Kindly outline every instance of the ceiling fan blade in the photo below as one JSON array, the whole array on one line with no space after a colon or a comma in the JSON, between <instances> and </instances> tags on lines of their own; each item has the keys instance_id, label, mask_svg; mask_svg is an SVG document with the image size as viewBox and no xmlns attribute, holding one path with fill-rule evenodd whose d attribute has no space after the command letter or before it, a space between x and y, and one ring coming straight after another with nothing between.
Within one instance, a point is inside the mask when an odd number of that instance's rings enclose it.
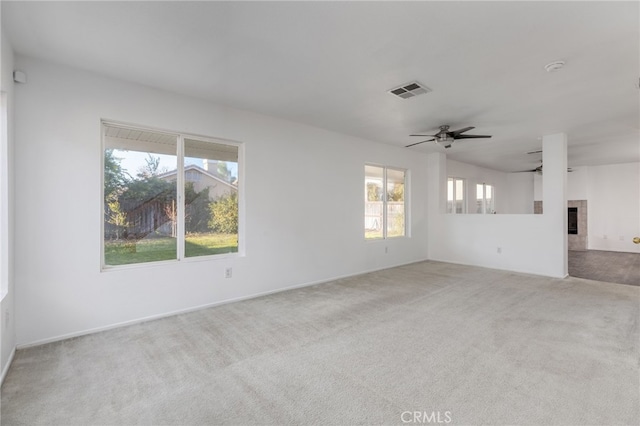
<instances>
[{"instance_id":1,"label":"ceiling fan blade","mask_svg":"<svg viewBox=\"0 0 640 426\"><path fill-rule=\"evenodd\" d=\"M454 139L463 139L482 138L490 138L493 136L487 135L456 135L455 134Z\"/></svg>"},{"instance_id":2,"label":"ceiling fan blade","mask_svg":"<svg viewBox=\"0 0 640 426\"><path fill-rule=\"evenodd\" d=\"M406 147L410 147L427 142L430 142L436 140L434 139L428 139L430 140L426 140L410 144L405 146Z\"/></svg>"},{"instance_id":3,"label":"ceiling fan blade","mask_svg":"<svg viewBox=\"0 0 640 426\"><path fill-rule=\"evenodd\" d=\"M531 169L533 170L528 170L518 171L510 172L513 173L522 173L537 172L540 170L536 169Z\"/></svg>"},{"instance_id":4,"label":"ceiling fan blade","mask_svg":"<svg viewBox=\"0 0 640 426\"><path fill-rule=\"evenodd\" d=\"M460 134L475 128L476 127L467 127L465 128L449 132L448 133L455 137L455 136L460 135Z\"/></svg>"},{"instance_id":5,"label":"ceiling fan blade","mask_svg":"<svg viewBox=\"0 0 640 426\"><path fill-rule=\"evenodd\" d=\"M409 136L415 136L430 137L434 137L437 135L433 135L419 134L412 134Z\"/></svg>"},{"instance_id":6,"label":"ceiling fan blade","mask_svg":"<svg viewBox=\"0 0 640 426\"><path fill-rule=\"evenodd\" d=\"M544 151L540 150L534 150L536 151L532 151L525 153L528 154L532 154L541 153Z\"/></svg>"}]
</instances>

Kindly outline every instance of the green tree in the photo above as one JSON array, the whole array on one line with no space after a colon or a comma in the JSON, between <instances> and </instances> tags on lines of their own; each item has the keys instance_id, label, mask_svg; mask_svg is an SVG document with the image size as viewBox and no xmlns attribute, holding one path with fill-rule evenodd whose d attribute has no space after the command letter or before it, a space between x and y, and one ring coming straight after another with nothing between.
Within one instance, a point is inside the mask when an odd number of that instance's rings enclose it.
<instances>
[{"instance_id":1,"label":"green tree","mask_svg":"<svg viewBox=\"0 0 640 426\"><path fill-rule=\"evenodd\" d=\"M160 157L155 157L150 154L146 154L148 155L145 161L146 164L138 169L137 176L141 179L147 179L158 175L159 171Z\"/></svg>"},{"instance_id":2,"label":"green tree","mask_svg":"<svg viewBox=\"0 0 640 426\"><path fill-rule=\"evenodd\" d=\"M222 196L210 204L210 208L211 218L209 222L209 226L213 231L221 233L227 233L234 234L238 232L238 202L237 193Z\"/></svg>"},{"instance_id":3,"label":"green tree","mask_svg":"<svg viewBox=\"0 0 640 426\"><path fill-rule=\"evenodd\" d=\"M209 230L210 211L209 205L211 201L209 197L209 187L206 187L197 193L194 189L193 182L187 182L185 185L185 199L186 203L185 220L185 229L187 233L206 232Z\"/></svg>"},{"instance_id":4,"label":"green tree","mask_svg":"<svg viewBox=\"0 0 640 426\"><path fill-rule=\"evenodd\" d=\"M170 204L172 200L176 200L176 185L175 181L166 181L151 175L149 178L138 179L130 181L126 189L123 193L121 198L131 202L128 204L137 205L153 200L156 200L165 203Z\"/></svg>"},{"instance_id":5,"label":"green tree","mask_svg":"<svg viewBox=\"0 0 640 426\"><path fill-rule=\"evenodd\" d=\"M105 199L113 198L115 194L121 193L126 186L129 180L127 175L120 163L122 159L115 156L112 148L104 151L104 191Z\"/></svg>"},{"instance_id":6,"label":"green tree","mask_svg":"<svg viewBox=\"0 0 640 426\"><path fill-rule=\"evenodd\" d=\"M228 182L231 182L233 178L232 179L231 171L228 167L227 163L223 161L221 161L217 163L217 174L224 180Z\"/></svg>"},{"instance_id":7,"label":"green tree","mask_svg":"<svg viewBox=\"0 0 640 426\"><path fill-rule=\"evenodd\" d=\"M107 222L115 226L116 239L120 239L121 236L120 231L128 227L127 215L126 212L122 211L121 206L118 200L113 198L107 202L108 209L108 213Z\"/></svg>"},{"instance_id":8,"label":"green tree","mask_svg":"<svg viewBox=\"0 0 640 426\"><path fill-rule=\"evenodd\" d=\"M381 201L381 197L382 193L380 186L374 183L367 183L367 201Z\"/></svg>"},{"instance_id":9,"label":"green tree","mask_svg":"<svg viewBox=\"0 0 640 426\"><path fill-rule=\"evenodd\" d=\"M400 183L395 183L392 188L391 191L388 191L388 201L403 201L404 199L404 184Z\"/></svg>"}]
</instances>

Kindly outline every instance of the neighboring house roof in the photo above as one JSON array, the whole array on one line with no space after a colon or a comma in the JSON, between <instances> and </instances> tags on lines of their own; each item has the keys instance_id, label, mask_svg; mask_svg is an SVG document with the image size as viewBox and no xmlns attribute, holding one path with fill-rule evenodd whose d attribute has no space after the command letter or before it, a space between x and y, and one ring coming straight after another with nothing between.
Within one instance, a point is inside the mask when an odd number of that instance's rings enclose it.
<instances>
[{"instance_id":1,"label":"neighboring house roof","mask_svg":"<svg viewBox=\"0 0 640 426\"><path fill-rule=\"evenodd\" d=\"M237 191L237 180L236 178L232 184L228 182L216 175L211 173L203 168L196 165L189 165L184 168L184 172L192 170L196 171L217 181ZM177 169L172 171L166 172L158 175L157 177L161 179L166 179L171 177L177 175Z\"/></svg>"}]
</instances>

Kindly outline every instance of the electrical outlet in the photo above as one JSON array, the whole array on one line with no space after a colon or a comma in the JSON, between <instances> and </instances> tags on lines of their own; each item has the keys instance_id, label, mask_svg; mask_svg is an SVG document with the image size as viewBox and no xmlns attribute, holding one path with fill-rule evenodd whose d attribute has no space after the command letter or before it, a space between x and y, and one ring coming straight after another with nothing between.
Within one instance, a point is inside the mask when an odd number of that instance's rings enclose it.
<instances>
[{"instance_id":1,"label":"electrical outlet","mask_svg":"<svg viewBox=\"0 0 640 426\"><path fill-rule=\"evenodd\" d=\"M603 240L604 238L605 240L609 238L608 237L605 233L603 236Z\"/></svg>"},{"instance_id":2,"label":"electrical outlet","mask_svg":"<svg viewBox=\"0 0 640 426\"><path fill-rule=\"evenodd\" d=\"M502 249L501 247L497 247L497 253L500 254L502 253Z\"/></svg>"},{"instance_id":3,"label":"electrical outlet","mask_svg":"<svg viewBox=\"0 0 640 426\"><path fill-rule=\"evenodd\" d=\"M232 269L231 267L227 267L226 269L225 267L225 278L232 278Z\"/></svg>"}]
</instances>

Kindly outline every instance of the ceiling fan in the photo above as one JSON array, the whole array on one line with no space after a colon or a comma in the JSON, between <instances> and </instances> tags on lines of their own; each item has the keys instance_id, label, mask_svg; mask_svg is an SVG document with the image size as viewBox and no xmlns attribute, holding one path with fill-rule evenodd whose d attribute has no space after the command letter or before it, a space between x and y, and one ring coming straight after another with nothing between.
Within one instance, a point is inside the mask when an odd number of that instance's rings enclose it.
<instances>
[{"instance_id":1,"label":"ceiling fan","mask_svg":"<svg viewBox=\"0 0 640 426\"><path fill-rule=\"evenodd\" d=\"M485 135L467 135L462 134L476 127L468 127L453 131L449 131L450 125L442 125L439 127L440 131L434 135L413 134L409 136L416 136L429 137L434 138L406 145L406 148L427 142L435 141L436 143L441 144L446 148L450 148L452 144L455 140L461 139L484 138L491 138L491 136Z\"/></svg>"},{"instance_id":2,"label":"ceiling fan","mask_svg":"<svg viewBox=\"0 0 640 426\"><path fill-rule=\"evenodd\" d=\"M533 169L529 170L525 170L512 172L513 173L518 173L535 172L539 174L542 174L543 172L543 165L541 161L541 164L537 167ZM567 172L571 172L573 171L572 168L567 168Z\"/></svg>"},{"instance_id":3,"label":"ceiling fan","mask_svg":"<svg viewBox=\"0 0 640 426\"><path fill-rule=\"evenodd\" d=\"M518 173L535 172L539 174L543 174L543 164L541 160L541 164L537 167L533 169L529 170L525 170L512 172L513 173ZM532 151L525 153L528 154L536 154L544 152L541 150L534 150L536 151ZM573 172L572 168L567 168L567 172Z\"/></svg>"}]
</instances>

